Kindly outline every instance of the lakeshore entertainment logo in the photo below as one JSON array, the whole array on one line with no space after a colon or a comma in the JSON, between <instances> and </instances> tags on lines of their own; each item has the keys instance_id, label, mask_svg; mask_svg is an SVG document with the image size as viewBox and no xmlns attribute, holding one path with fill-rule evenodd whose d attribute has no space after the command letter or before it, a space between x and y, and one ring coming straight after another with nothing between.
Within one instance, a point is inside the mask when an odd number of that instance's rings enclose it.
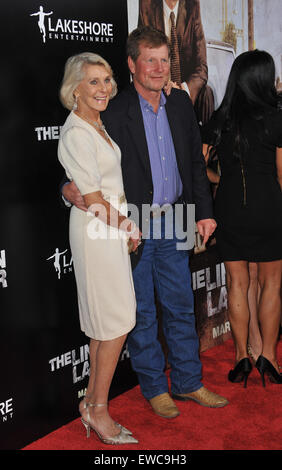
<instances>
[{"instance_id":1,"label":"lakeshore entertainment logo","mask_svg":"<svg viewBox=\"0 0 282 470\"><path fill-rule=\"evenodd\" d=\"M6 261L6 254L5 250L1 250L0 253L0 283L3 289L8 287L7 280Z\"/></svg>"},{"instance_id":2,"label":"lakeshore entertainment logo","mask_svg":"<svg viewBox=\"0 0 282 470\"><path fill-rule=\"evenodd\" d=\"M61 279L61 275L73 271L73 262L72 257L71 255L67 256L68 249L65 250L61 252L60 253L59 248L56 248L54 254L47 258L46 260L53 260L53 264L56 272L57 272L58 279Z\"/></svg>"},{"instance_id":3,"label":"lakeshore entertainment logo","mask_svg":"<svg viewBox=\"0 0 282 470\"><path fill-rule=\"evenodd\" d=\"M113 43L114 38L113 33L113 23L105 23L97 21L76 19L56 18L54 11L44 11L43 6L40 6L38 11L30 13L30 17L37 17L37 24L43 43L45 44L47 40L60 40L75 41L99 43Z\"/></svg>"},{"instance_id":4,"label":"lakeshore entertainment logo","mask_svg":"<svg viewBox=\"0 0 282 470\"><path fill-rule=\"evenodd\" d=\"M10 398L2 402L0 402L0 417L3 423L4 423L13 418L13 398Z\"/></svg>"}]
</instances>

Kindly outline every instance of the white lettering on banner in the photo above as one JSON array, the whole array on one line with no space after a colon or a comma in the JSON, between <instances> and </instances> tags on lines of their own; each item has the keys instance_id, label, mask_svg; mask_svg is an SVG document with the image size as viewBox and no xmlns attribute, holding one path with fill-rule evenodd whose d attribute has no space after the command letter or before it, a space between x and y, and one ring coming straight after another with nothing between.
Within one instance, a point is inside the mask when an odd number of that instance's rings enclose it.
<instances>
[{"instance_id":1,"label":"white lettering on banner","mask_svg":"<svg viewBox=\"0 0 282 470\"><path fill-rule=\"evenodd\" d=\"M220 312L224 309L227 309L228 304L227 303L226 274L224 264L225 263L220 263L215 265L215 272L213 272L213 276L211 276L211 267L205 268L192 273L192 286L194 291L202 288L206 288L207 294L207 316L210 317ZM213 296L212 292L220 287L219 297L218 301L215 306L213 303Z\"/></svg>"},{"instance_id":2,"label":"white lettering on banner","mask_svg":"<svg viewBox=\"0 0 282 470\"><path fill-rule=\"evenodd\" d=\"M215 269L215 274L214 272L215 278L211 283L211 268L209 267L197 271L192 273L192 280L193 290L197 290L206 287L206 291L210 291L218 287L220 287L226 284L226 273L224 263L219 263L221 264L216 264Z\"/></svg>"},{"instance_id":3,"label":"white lettering on banner","mask_svg":"<svg viewBox=\"0 0 282 470\"><path fill-rule=\"evenodd\" d=\"M87 391L87 387L83 389L78 391L78 399L80 399L84 397L85 397Z\"/></svg>"},{"instance_id":4,"label":"white lettering on banner","mask_svg":"<svg viewBox=\"0 0 282 470\"><path fill-rule=\"evenodd\" d=\"M93 35L109 36L113 37L113 24L101 23L95 22L74 20L58 19L54 27L52 24L52 18L48 18L48 28L50 32L57 32L75 34L88 35L95 34Z\"/></svg>"},{"instance_id":5,"label":"white lettering on banner","mask_svg":"<svg viewBox=\"0 0 282 470\"><path fill-rule=\"evenodd\" d=\"M126 344L125 348L121 354L120 359L120 361L122 361L126 359L130 358L130 356L127 343Z\"/></svg>"},{"instance_id":6,"label":"white lettering on banner","mask_svg":"<svg viewBox=\"0 0 282 470\"><path fill-rule=\"evenodd\" d=\"M0 416L2 420L2 422L6 422L7 421L13 417L13 399L11 398L1 403L0 404Z\"/></svg>"},{"instance_id":7,"label":"white lettering on banner","mask_svg":"<svg viewBox=\"0 0 282 470\"><path fill-rule=\"evenodd\" d=\"M4 288L8 287L7 281L6 260L6 255L5 250L1 250L0 253L0 283L2 286L2 288Z\"/></svg>"},{"instance_id":8,"label":"white lettering on banner","mask_svg":"<svg viewBox=\"0 0 282 470\"><path fill-rule=\"evenodd\" d=\"M113 38L103 37L84 36L63 34L55 33L54 34L50 33L49 32L48 38L57 40L60 39L68 41L69 40L73 41L74 40L84 42L82 41L89 42L93 42L98 43L96 42L105 43L113 42Z\"/></svg>"},{"instance_id":9,"label":"white lettering on banner","mask_svg":"<svg viewBox=\"0 0 282 470\"><path fill-rule=\"evenodd\" d=\"M46 127L37 127L36 126L35 131L37 135L37 140L39 141L54 140L58 140L60 136L60 131L62 126L50 126Z\"/></svg>"},{"instance_id":10,"label":"white lettering on banner","mask_svg":"<svg viewBox=\"0 0 282 470\"><path fill-rule=\"evenodd\" d=\"M54 372L67 366L72 365L72 370L73 382L74 384L82 380L90 374L89 351L89 345L85 345L80 347L78 352L74 349L52 359L49 362L51 368L51 372Z\"/></svg>"},{"instance_id":11,"label":"white lettering on banner","mask_svg":"<svg viewBox=\"0 0 282 470\"><path fill-rule=\"evenodd\" d=\"M37 25L41 34L43 43L46 44L46 38L50 39L75 40L94 42L113 42L113 23L101 23L97 21L90 21L71 19L54 19L54 11L45 12L42 6L40 6L38 11L30 14L30 16L38 17Z\"/></svg>"},{"instance_id":12,"label":"white lettering on banner","mask_svg":"<svg viewBox=\"0 0 282 470\"><path fill-rule=\"evenodd\" d=\"M73 369L73 382L74 384L84 379L85 377L90 375L90 363L87 361L85 361L82 366L82 369L79 373L79 369L81 369L77 366L74 366Z\"/></svg>"},{"instance_id":13,"label":"white lettering on banner","mask_svg":"<svg viewBox=\"0 0 282 470\"><path fill-rule=\"evenodd\" d=\"M70 366L72 367L72 375L74 384L83 380L85 377L90 375L89 347L87 343L86 345L80 346L78 350L74 349L70 351L64 353L49 360L50 368L51 372L55 372L65 367ZM120 357L119 362L121 362L128 358L129 358L129 354L128 349L126 344L125 348ZM81 394L82 392L78 392Z\"/></svg>"},{"instance_id":14,"label":"white lettering on banner","mask_svg":"<svg viewBox=\"0 0 282 470\"><path fill-rule=\"evenodd\" d=\"M214 339L226 333L231 331L230 324L229 320L228 322L227 320L226 322L213 328L213 339Z\"/></svg>"},{"instance_id":15,"label":"white lettering on banner","mask_svg":"<svg viewBox=\"0 0 282 470\"><path fill-rule=\"evenodd\" d=\"M220 292L218 304L217 305L213 307L212 300L212 296L211 292L207 292L207 313L208 317L212 316L217 313L221 312L222 310L227 308L227 290L225 286L224 286L220 288Z\"/></svg>"}]
</instances>

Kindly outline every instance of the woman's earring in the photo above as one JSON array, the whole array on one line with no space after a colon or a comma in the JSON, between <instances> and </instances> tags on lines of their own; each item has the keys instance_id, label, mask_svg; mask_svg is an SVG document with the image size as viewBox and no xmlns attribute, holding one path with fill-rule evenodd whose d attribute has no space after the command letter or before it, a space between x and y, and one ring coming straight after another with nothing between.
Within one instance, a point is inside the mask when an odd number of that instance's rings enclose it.
<instances>
[{"instance_id":1,"label":"woman's earring","mask_svg":"<svg viewBox=\"0 0 282 470\"><path fill-rule=\"evenodd\" d=\"M72 110L75 111L77 108L77 104L78 96L76 95L74 95L74 101Z\"/></svg>"}]
</instances>

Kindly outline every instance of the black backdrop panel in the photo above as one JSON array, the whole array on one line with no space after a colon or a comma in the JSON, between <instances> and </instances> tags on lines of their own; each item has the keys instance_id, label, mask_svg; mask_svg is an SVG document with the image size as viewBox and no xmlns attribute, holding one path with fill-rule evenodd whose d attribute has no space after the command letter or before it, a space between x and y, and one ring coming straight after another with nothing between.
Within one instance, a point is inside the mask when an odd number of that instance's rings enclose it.
<instances>
[{"instance_id":1,"label":"black backdrop panel","mask_svg":"<svg viewBox=\"0 0 282 470\"><path fill-rule=\"evenodd\" d=\"M2 363L0 398L0 449L20 448L78 416L78 403L87 384L89 366L88 339L80 331L77 307L76 287L68 238L68 210L60 206L58 187L64 173L56 158L59 133L68 113L59 102L58 93L66 59L71 55L85 51L93 51L103 56L111 65L120 90L129 82L125 53L125 43L127 35L127 12L125 0L53 0L42 2L26 0L1 1L1 32L3 49L0 82L2 110L1 120L0 199L1 226L0 231L0 344ZM111 389L112 397L137 383L125 348L120 359ZM51 13L40 17L39 13Z\"/></svg>"}]
</instances>

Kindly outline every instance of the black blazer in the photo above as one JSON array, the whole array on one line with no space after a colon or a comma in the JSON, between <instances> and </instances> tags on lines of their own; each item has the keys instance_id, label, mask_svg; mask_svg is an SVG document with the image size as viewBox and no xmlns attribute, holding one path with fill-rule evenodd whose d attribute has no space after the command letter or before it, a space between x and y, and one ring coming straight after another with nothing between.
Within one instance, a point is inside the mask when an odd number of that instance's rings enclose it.
<instances>
[{"instance_id":1,"label":"black blazer","mask_svg":"<svg viewBox=\"0 0 282 470\"><path fill-rule=\"evenodd\" d=\"M142 115L137 92L132 83L127 89L123 91L109 103L107 110L102 115L102 119L108 132L120 147L122 157L121 161L125 193L128 202L135 204L139 207L143 204L151 204L153 199L153 187L149 156ZM205 162L202 153L201 137L191 101L186 92L177 89L173 89L168 97L165 105L176 153L177 162L183 186L183 199L185 203L195 204L196 220L213 218L212 201L209 182L207 176Z\"/></svg>"}]
</instances>

